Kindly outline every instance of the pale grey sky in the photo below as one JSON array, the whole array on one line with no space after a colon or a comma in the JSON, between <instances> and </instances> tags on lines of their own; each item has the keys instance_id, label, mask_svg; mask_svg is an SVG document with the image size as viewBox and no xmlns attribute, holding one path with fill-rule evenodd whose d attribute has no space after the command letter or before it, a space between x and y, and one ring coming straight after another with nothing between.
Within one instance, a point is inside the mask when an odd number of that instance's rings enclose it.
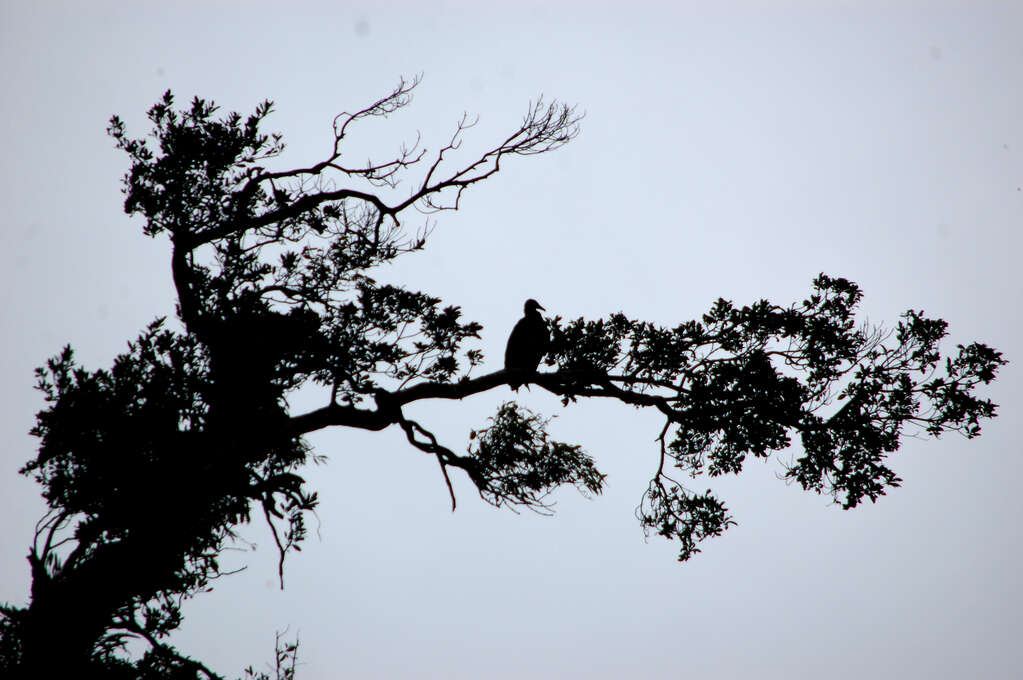
<instances>
[{"instance_id":1,"label":"pale grey sky","mask_svg":"<svg viewBox=\"0 0 1023 680\"><path fill-rule=\"evenodd\" d=\"M907 440L892 465L906 483L876 504L845 512L776 478L781 463L752 464L741 477L713 481L740 523L685 566L675 563L676 545L643 538L632 512L655 465L656 418L605 403L564 409L540 389L520 394L522 404L553 416L556 436L585 445L608 477L607 494L592 501L561 492L557 517L518 516L483 505L465 479L456 479L460 510L453 514L435 462L405 444L400 433L326 432L311 438L330 463L308 473L322 499L320 532L288 563L286 591L276 590L276 559L267 531L258 522L244 531L259 550L227 558L249 568L188 605L177 645L229 677L270 660L274 631L288 626L302 636L300 679L336 678L1015 677L1023 660L1023 594L1019 582L1022 451L1014 429L1022 405L1018 258L1023 194L1023 4L1011 2L832 2L664 3L343 3L57 3L8 1L0 7L3 240L0 263L8 330L3 348L0 477L0 599L23 604L28 594L27 546L42 506L36 485L15 472L32 455L33 369L70 341L87 367L104 367L150 319L173 312L166 240L150 240L121 211L120 179L128 166L103 132L111 113L122 115L134 135L146 132L144 112L169 87L185 102L196 94L245 113L266 97L277 102L269 127L285 133L288 166L319 160L330 146L333 114L371 102L407 74L425 74L412 107L389 121L366 126L361 148L382 157L421 130L428 149L444 142L465 109L482 117L463 145L467 153L485 148L518 123L530 99L541 93L577 104L587 112L580 137L556 154L508 162L500 174L465 195L460 213L442 215L427 249L380 275L442 297L485 325L481 346L493 370L525 297L537 297L553 315L598 317L616 311L668 324L698 316L720 295L741 304L763 297L782 304L803 298L818 271L861 283L870 322L892 322L909 307L949 320L952 342L985 341L1013 360L989 393L1002 409L980 439ZM419 406L414 411L456 450L510 392L501 388L463 403Z\"/></svg>"}]
</instances>

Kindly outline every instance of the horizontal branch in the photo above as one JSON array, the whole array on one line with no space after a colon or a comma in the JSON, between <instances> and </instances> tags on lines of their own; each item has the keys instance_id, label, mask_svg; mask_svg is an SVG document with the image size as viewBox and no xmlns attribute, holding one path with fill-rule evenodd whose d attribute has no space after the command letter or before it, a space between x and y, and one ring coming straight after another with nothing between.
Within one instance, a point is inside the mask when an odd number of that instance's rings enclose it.
<instances>
[{"instance_id":1,"label":"horizontal branch","mask_svg":"<svg viewBox=\"0 0 1023 680\"><path fill-rule=\"evenodd\" d=\"M344 426L377 431L402 422L401 407L412 402L430 399L460 400L504 384L509 384L509 379L516 376L504 369L471 379L464 379L454 383L424 382L396 391L378 390L375 395L377 409L364 409L332 403L322 408L290 418L294 434L300 435L331 426ZM669 404L665 397L622 389L611 383L613 379L591 372L559 371L552 373L537 373L529 376L529 381L556 395L566 397L574 396L615 398L625 403L638 406L654 406L671 420L677 421L680 416Z\"/></svg>"},{"instance_id":2,"label":"horizontal branch","mask_svg":"<svg viewBox=\"0 0 1023 680\"><path fill-rule=\"evenodd\" d=\"M350 406L345 406L334 402L324 407L304 414L293 416L290 420L291 428L293 435L300 435L319 430L331 426L342 426L351 427L373 431L380 431L397 421L380 410L362 409Z\"/></svg>"},{"instance_id":3,"label":"horizontal branch","mask_svg":"<svg viewBox=\"0 0 1023 680\"><path fill-rule=\"evenodd\" d=\"M378 409L364 409L332 403L322 408L291 418L292 431L297 436L331 426L343 426L378 431L403 420L399 407L412 402L427 399L461 399L508 383L508 374L504 369L473 379L465 379L455 383L426 382L393 392L378 390L375 396Z\"/></svg>"}]
</instances>

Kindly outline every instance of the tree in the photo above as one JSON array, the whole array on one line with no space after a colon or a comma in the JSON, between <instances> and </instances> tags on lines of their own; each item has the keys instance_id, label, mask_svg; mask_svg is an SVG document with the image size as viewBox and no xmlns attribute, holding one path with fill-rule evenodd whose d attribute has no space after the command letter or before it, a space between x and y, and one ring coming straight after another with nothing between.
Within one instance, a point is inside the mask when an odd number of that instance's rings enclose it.
<instances>
[{"instance_id":1,"label":"tree","mask_svg":"<svg viewBox=\"0 0 1023 680\"><path fill-rule=\"evenodd\" d=\"M29 556L33 586L27 607L3 606L0 670L23 677L104 674L115 677L219 677L200 662L180 654L164 641L181 622L180 604L224 574L217 559L240 525L260 512L277 542L282 587L284 558L305 539L305 517L318 503L300 473L315 456L302 437L323 427L401 428L410 444L436 459L456 506L450 473L460 469L489 504L549 511L548 494L570 484L585 494L600 494L604 477L581 446L552 439L545 418L509 401L483 427L470 432L467 454L457 454L402 409L415 401L457 399L523 380L522 374L502 370L471 378L483 355L469 346L483 329L434 296L373 280L371 269L425 246L430 223L410 234L401 221L413 207L429 214L458 208L463 191L497 173L505 159L554 151L577 135L580 116L569 105L536 101L510 136L462 167L448 160L474 122L463 116L448 143L432 156L415 144L386 161L350 166L341 147L360 120L391 115L408 104L417 80L405 81L365 109L336 116L333 148L321 163L290 170L269 169L285 148L281 135L262 132L273 105L264 101L247 119L199 99L179 110L170 91L149 112L152 135L135 139L116 116L107 131L132 162L124 183L126 213L143 216L146 236L169 236L173 279L178 297L175 320L155 319L106 370L78 366L69 346L36 372L47 405L37 416L38 455L22 468L40 483L50 511L39 521ZM960 345L951 357L939 353L947 324L909 310L891 330L857 324L854 315L862 293L853 282L820 274L806 300L782 307L763 300L741 307L719 299L702 318L667 328L618 314L598 320L552 318L545 367L528 381L561 397L563 404L602 397L662 414L654 476L636 512L643 529L680 542L679 560L691 559L703 539L719 535L734 522L720 498L686 488L675 471L695 477L740 473L747 456L765 458L798 442L802 450L787 469L786 477L851 509L901 482L886 464L907 428L975 437L997 408L974 389L993 380L1004 358L984 344ZM288 394L309 386L322 390L323 407L292 414ZM150 643L145 657L131 662L119 654L131 637ZM395 199L402 181L412 190Z\"/></svg>"}]
</instances>

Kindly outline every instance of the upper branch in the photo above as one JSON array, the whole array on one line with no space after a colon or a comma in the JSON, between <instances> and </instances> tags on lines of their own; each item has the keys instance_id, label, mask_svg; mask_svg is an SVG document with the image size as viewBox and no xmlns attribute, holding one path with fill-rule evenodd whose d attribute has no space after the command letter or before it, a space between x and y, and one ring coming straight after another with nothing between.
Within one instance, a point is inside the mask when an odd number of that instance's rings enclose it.
<instances>
[{"instance_id":1,"label":"upper branch","mask_svg":"<svg viewBox=\"0 0 1023 680\"><path fill-rule=\"evenodd\" d=\"M421 183L406 199L390 205L376 194L349 188L325 191L300 192L297 197L261 214L238 221L229 221L198 231L187 244L192 247L304 215L321 205L351 199L361 200L373 206L381 219L387 217L397 222L399 213L417 204L429 211L457 209L463 191L473 184L485 180L499 171L501 158L508 155L535 155L555 150L577 136L582 115L575 108L556 101L545 104L542 98L530 105L521 125L503 141L466 165L440 178L436 178L448 152L460 147L462 133L476 123L463 116L451 140L439 151ZM416 163L424 157L425 149L416 153L418 142L410 148L404 148L398 158L386 163L369 163L365 168L351 169L338 164L341 141L349 124L359 118L371 115L385 115L407 104L410 91L417 81L404 83L387 97L355 114L346 114L340 126L335 120L335 145L330 157L310 167L273 173L262 172L251 177L235 195L234 200L244 202L262 183L305 175L321 176L327 170L335 170L349 176L362 176L373 181L385 180L392 186L397 184L395 173ZM446 201L440 197L450 190L454 192L454 197Z\"/></svg>"}]
</instances>

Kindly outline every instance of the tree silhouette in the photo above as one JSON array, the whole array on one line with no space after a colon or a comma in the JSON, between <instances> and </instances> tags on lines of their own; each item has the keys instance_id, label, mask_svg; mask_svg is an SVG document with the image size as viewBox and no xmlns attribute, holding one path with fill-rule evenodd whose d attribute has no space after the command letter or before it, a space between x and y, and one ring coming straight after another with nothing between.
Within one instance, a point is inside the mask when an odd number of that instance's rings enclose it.
<instances>
[{"instance_id":1,"label":"tree silhouette","mask_svg":"<svg viewBox=\"0 0 1023 680\"><path fill-rule=\"evenodd\" d=\"M554 151L577 135L580 117L571 106L537 100L512 134L462 167L448 159L474 121L463 117L447 144L431 156L416 143L386 161L351 166L341 149L359 121L394 113L409 104L415 78L364 109L336 116L333 147L325 160L301 169L271 170L284 148L282 136L261 131L272 103L261 103L251 116L220 115L213 103L198 99L178 110L170 91L149 112L153 132L136 140L114 116L107 131L132 162L124 183L126 213L144 217L144 234L169 236L173 279L178 297L175 321L157 318L108 369L89 370L78 365L69 346L36 372L47 405L37 416L38 455L21 470L39 481L50 510L39 522L29 556L33 584L29 605L2 607L0 670L13 677L220 677L165 642L181 620L180 604L224 574L217 560L240 524L261 513L279 548L282 586L284 558L306 538L305 518L318 502L300 474L314 455L302 437L325 427L401 428L411 445L437 459L455 508L451 470L464 472L485 502L549 512L548 495L559 486L573 485L585 494L601 493L603 476L580 446L551 439L544 418L508 401L482 428L470 432L467 454L459 455L403 410L411 402L461 398L522 380L520 372L502 370L470 378L483 355L469 346L482 328L434 296L373 280L373 268L425 246L430 223L410 233L401 222L407 212L455 210L465 189L496 174L505 159ZM862 293L853 282L821 274L806 300L783 307L762 300L741 308L719 299L702 318L666 328L619 314L598 320L552 318L545 366L528 381L561 397L564 404L588 398L608 398L661 413L655 473L636 511L643 529L680 542L680 561L694 556L702 539L721 534L733 521L721 499L691 490L674 477L739 473L747 456L765 457L799 443L786 477L851 509L901 482L885 464L908 428L976 436L996 405L974 394L1005 362L1000 353L980 343L962 345L948 358L938 352L947 324L910 310L889 330L856 324L854 314ZM287 395L310 384L323 390L323 407L292 414ZM135 637L150 643L143 658L131 662L120 652Z\"/></svg>"}]
</instances>

